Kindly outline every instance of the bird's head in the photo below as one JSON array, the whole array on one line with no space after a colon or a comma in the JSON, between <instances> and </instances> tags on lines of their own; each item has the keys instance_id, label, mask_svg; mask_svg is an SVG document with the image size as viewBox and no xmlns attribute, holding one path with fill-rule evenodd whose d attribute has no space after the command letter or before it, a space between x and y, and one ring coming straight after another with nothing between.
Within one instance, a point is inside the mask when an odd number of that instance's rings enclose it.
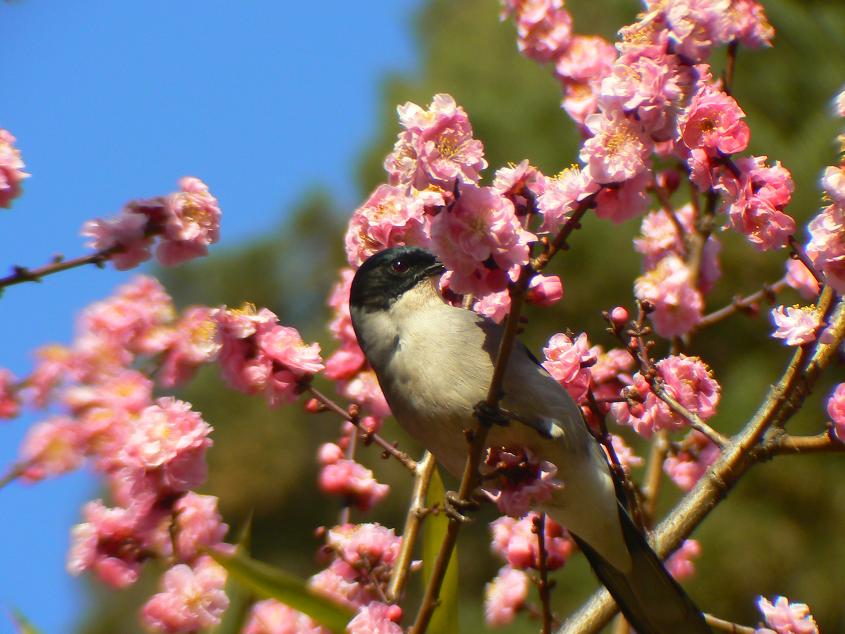
<instances>
[{"instance_id":1,"label":"bird's head","mask_svg":"<svg viewBox=\"0 0 845 634\"><path fill-rule=\"evenodd\" d=\"M352 282L350 294L350 305L353 309L376 310L386 310L401 296L421 283L428 283L429 278L442 274L446 270L442 263L430 252L418 247L395 247L378 252L366 260L357 271Z\"/></svg>"}]
</instances>

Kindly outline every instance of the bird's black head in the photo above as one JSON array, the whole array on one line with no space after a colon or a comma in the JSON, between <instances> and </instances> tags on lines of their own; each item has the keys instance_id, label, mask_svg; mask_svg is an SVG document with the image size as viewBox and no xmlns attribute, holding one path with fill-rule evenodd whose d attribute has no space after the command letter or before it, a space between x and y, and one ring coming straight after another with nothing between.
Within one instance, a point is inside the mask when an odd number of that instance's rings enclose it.
<instances>
[{"instance_id":1,"label":"bird's black head","mask_svg":"<svg viewBox=\"0 0 845 634\"><path fill-rule=\"evenodd\" d=\"M394 247L375 254L366 260L357 271L353 280L350 293L350 306L372 310L385 310L404 293L430 277L444 272L445 268L433 254L424 249L416 247Z\"/></svg>"}]
</instances>

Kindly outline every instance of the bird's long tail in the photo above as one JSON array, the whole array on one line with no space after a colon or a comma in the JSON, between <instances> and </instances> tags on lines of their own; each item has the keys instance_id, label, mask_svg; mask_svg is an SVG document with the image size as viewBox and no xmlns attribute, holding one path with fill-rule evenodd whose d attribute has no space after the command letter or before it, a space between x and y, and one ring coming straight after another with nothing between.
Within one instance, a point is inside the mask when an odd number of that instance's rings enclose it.
<instances>
[{"instance_id":1,"label":"bird's long tail","mask_svg":"<svg viewBox=\"0 0 845 634\"><path fill-rule=\"evenodd\" d=\"M620 572L586 543L573 534L575 540L587 558L595 573L614 598L623 614L638 634L711 634L711 630L706 624L702 613L677 582L673 579L625 511L620 509L620 521L625 541L632 559L632 570L626 573Z\"/></svg>"}]
</instances>

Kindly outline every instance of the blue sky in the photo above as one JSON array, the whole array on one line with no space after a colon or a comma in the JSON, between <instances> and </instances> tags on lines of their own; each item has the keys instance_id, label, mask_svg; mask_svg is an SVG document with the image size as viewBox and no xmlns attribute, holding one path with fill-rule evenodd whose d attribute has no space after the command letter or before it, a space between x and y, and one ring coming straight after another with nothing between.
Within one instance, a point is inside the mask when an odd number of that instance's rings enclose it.
<instances>
[{"instance_id":1,"label":"blue sky","mask_svg":"<svg viewBox=\"0 0 845 634\"><path fill-rule=\"evenodd\" d=\"M387 71L410 71L416 63L410 25L419 0L309 3L249 0L238 2L211 0L76 0L72 2L20 0L0 3L0 126L13 131L31 176L12 210L0 212L0 266L44 264L55 252L71 257L85 252L78 230L86 219L114 214L129 199L168 193L183 174L205 179L224 210L221 245L231 245L272 228L303 191L319 183L329 187L341 203L353 208L361 195L353 186L353 161L377 127L378 83ZM0 633L13 631L6 615L10 607L19 608L47 634L69 632L84 604L83 582L68 577L64 570L69 528L78 520L80 505L97 491L91 476L81 473L32 486L13 484L0 491ZM22 376L31 368L30 352L40 344L71 339L75 314L132 274L88 268L8 289L0 301L0 365ZM0 465L10 465L27 426L38 419L29 416L0 425Z\"/></svg>"}]
</instances>

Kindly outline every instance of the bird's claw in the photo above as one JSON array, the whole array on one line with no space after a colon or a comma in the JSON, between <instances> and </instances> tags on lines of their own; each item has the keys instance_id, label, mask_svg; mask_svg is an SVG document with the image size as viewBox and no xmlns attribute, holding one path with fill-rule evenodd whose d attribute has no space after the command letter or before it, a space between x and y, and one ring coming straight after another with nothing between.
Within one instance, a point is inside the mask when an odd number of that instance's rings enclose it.
<instances>
[{"instance_id":1,"label":"bird's claw","mask_svg":"<svg viewBox=\"0 0 845 634\"><path fill-rule=\"evenodd\" d=\"M507 426L509 423L509 419L505 413L497 406L490 405L487 401L481 401L474 406L474 414L481 424L491 428L494 425Z\"/></svg>"},{"instance_id":2,"label":"bird's claw","mask_svg":"<svg viewBox=\"0 0 845 634\"><path fill-rule=\"evenodd\" d=\"M455 491L446 491L444 498L444 512L449 518L462 523L470 523L472 520L469 516L464 514L468 511L473 511L478 509L480 505L477 501L470 499L461 499Z\"/></svg>"}]
</instances>

